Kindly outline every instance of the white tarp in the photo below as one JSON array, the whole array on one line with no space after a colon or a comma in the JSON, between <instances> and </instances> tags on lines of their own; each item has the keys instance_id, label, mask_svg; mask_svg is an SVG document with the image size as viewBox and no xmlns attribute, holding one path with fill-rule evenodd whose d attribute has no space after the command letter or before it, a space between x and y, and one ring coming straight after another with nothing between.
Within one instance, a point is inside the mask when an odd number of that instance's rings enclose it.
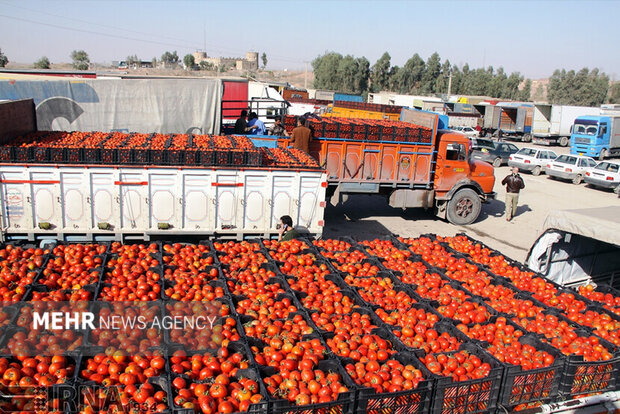
<instances>
[{"instance_id":1,"label":"white tarp","mask_svg":"<svg viewBox=\"0 0 620 414\"><path fill-rule=\"evenodd\" d=\"M612 279L615 285L620 277L620 207L607 207L590 209L551 211L545 221L543 233L533 245L526 261L529 268L541 273L551 280L563 285L573 285L592 281L609 283Z\"/></svg>"},{"instance_id":2,"label":"white tarp","mask_svg":"<svg viewBox=\"0 0 620 414\"><path fill-rule=\"evenodd\" d=\"M38 130L105 131L117 130L131 132L140 132L214 134L220 133L221 102L223 91L221 79L200 79L126 79L122 80L98 79L62 80L26 80L0 81L0 99L14 100L31 98L35 100Z\"/></svg>"}]
</instances>

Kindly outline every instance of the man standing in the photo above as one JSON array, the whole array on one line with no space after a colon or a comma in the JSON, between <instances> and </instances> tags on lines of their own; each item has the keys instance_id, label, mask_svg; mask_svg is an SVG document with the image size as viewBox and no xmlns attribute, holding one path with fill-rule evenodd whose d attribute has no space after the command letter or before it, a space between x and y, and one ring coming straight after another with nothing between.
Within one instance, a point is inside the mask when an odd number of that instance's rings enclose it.
<instances>
[{"instance_id":1,"label":"man standing","mask_svg":"<svg viewBox=\"0 0 620 414\"><path fill-rule=\"evenodd\" d=\"M290 144L295 148L299 149L309 154L309 144L311 140L311 132L309 128L303 125L302 118L297 118L297 126L292 131Z\"/></svg>"},{"instance_id":2,"label":"man standing","mask_svg":"<svg viewBox=\"0 0 620 414\"><path fill-rule=\"evenodd\" d=\"M289 136L288 132L287 132L282 123L282 118L278 115L275 119L275 123L273 127L269 130L270 134L270 135L277 136Z\"/></svg>"},{"instance_id":3,"label":"man standing","mask_svg":"<svg viewBox=\"0 0 620 414\"><path fill-rule=\"evenodd\" d=\"M517 167L511 167L511 174L505 177L502 181L502 185L506 186L505 216L507 221L509 221L514 217L516 213L519 195L520 190L525 188L524 182L522 178L518 173L519 171Z\"/></svg>"}]
</instances>

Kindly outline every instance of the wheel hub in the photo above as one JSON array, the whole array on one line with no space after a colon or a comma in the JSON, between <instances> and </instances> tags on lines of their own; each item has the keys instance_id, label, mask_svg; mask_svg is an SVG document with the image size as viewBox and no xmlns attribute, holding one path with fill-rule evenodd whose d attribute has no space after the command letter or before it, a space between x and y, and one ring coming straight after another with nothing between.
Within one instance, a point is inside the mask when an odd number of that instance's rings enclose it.
<instances>
[{"instance_id":1,"label":"wheel hub","mask_svg":"<svg viewBox=\"0 0 620 414\"><path fill-rule=\"evenodd\" d=\"M473 202L468 198L462 198L456 205L456 214L461 217L466 217L470 214L471 214L473 207Z\"/></svg>"}]
</instances>

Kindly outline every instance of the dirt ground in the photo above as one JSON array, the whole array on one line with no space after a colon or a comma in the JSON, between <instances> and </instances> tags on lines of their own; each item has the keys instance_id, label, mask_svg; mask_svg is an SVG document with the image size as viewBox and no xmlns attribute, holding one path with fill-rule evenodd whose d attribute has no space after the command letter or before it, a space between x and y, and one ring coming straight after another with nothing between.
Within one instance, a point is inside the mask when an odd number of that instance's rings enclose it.
<instances>
[{"instance_id":1,"label":"dirt ground","mask_svg":"<svg viewBox=\"0 0 620 414\"><path fill-rule=\"evenodd\" d=\"M405 211L390 207L382 196L353 195L344 204L334 207L328 204L325 216L326 225L323 237L349 236L362 239L370 239L392 233L407 237L416 237L423 234L431 233L444 236L451 236L463 232L500 251L505 255L520 262L524 262L528 252L533 243L542 232L544 222L548 212L554 209L571 209L601 207L620 204L620 199L612 192L588 187L584 184L574 185L569 182L553 180L543 174L536 177L528 173L522 173L526 187L521 193L516 217L508 223L503 216L504 210L505 188L501 186L501 181L509 172L509 168L505 166L495 169L496 182L494 190L497 194L497 199L483 205L481 215L475 223L465 226L457 226L434 216L431 211L426 212L422 209L410 209ZM569 153L568 148L549 147L558 154ZM526 145L516 143L519 148Z\"/></svg>"}]
</instances>

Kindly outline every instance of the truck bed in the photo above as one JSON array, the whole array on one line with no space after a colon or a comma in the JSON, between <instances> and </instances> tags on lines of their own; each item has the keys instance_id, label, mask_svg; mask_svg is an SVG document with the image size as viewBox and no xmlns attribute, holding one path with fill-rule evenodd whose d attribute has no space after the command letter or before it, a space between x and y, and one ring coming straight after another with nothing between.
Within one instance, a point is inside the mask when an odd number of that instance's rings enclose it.
<instances>
[{"instance_id":1,"label":"truck bed","mask_svg":"<svg viewBox=\"0 0 620 414\"><path fill-rule=\"evenodd\" d=\"M94 239L149 238L166 235L217 235L238 238L252 234L266 236L277 233L276 225L282 215L290 215L295 223L318 236L322 233L325 201L326 175L321 171L273 169L175 168L156 167L82 166L77 165L55 166L2 165L0 175L0 196L4 236L10 238L24 238L57 237L67 239Z\"/></svg>"}]
</instances>

